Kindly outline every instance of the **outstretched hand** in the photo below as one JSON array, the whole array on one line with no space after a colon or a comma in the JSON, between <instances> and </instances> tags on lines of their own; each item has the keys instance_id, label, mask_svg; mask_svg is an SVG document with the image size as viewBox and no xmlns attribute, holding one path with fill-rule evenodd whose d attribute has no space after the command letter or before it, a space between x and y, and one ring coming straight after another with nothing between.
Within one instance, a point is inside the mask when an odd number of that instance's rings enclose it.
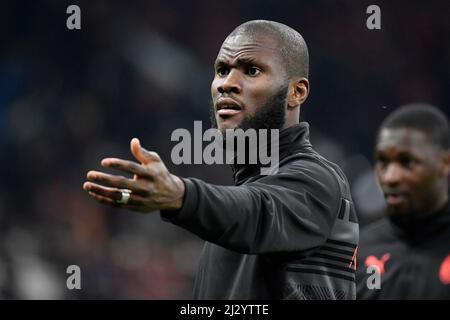
<instances>
[{"instance_id":1,"label":"outstretched hand","mask_svg":"<svg viewBox=\"0 0 450 320\"><path fill-rule=\"evenodd\" d=\"M114 175L108 174L98 171L89 171L87 174L88 181L83 184L83 189L100 202L106 204L116 207L124 208L142 212L151 212L157 210L173 210L181 208L185 189L183 181L178 177L170 173L157 153L149 151L143 148L137 138L133 138L130 143L131 152L139 163L131 161L115 158L106 158L101 161L101 166L108 168L113 168L133 175L132 179L119 175ZM126 204L118 202L122 199L122 190L130 190L130 196Z\"/></svg>"}]
</instances>

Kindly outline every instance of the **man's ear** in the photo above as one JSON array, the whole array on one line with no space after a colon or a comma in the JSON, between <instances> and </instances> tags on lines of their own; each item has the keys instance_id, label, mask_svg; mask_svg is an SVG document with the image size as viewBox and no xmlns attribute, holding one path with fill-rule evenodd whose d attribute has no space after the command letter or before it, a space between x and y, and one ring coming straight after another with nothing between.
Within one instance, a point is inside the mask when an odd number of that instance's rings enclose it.
<instances>
[{"instance_id":1,"label":"man's ear","mask_svg":"<svg viewBox=\"0 0 450 320\"><path fill-rule=\"evenodd\" d=\"M442 164L442 168L444 175L448 176L450 173L450 150L448 150L444 152Z\"/></svg>"},{"instance_id":2,"label":"man's ear","mask_svg":"<svg viewBox=\"0 0 450 320\"><path fill-rule=\"evenodd\" d=\"M293 108L297 107L304 103L304 102L307 98L309 93L309 83L308 79L304 78L300 78L295 80L290 83L288 95L288 107Z\"/></svg>"}]
</instances>

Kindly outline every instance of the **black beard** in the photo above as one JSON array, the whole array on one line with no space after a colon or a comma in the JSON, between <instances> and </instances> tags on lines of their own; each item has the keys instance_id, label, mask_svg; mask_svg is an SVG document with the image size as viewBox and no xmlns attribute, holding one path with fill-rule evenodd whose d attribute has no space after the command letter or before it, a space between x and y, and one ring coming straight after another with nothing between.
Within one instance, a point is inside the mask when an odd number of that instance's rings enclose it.
<instances>
[{"instance_id":1,"label":"black beard","mask_svg":"<svg viewBox=\"0 0 450 320\"><path fill-rule=\"evenodd\" d=\"M282 85L275 95L270 98L253 116L249 115L236 127L245 131L251 128L256 130L263 129L281 129L285 122L285 111L288 87L288 85ZM213 128L217 128L217 123L216 121L214 104L211 101L210 114L210 119Z\"/></svg>"},{"instance_id":2,"label":"black beard","mask_svg":"<svg viewBox=\"0 0 450 320\"><path fill-rule=\"evenodd\" d=\"M284 125L285 121L285 110L287 97L288 85L282 85L279 89L265 104L261 106L257 112L252 116L250 115L244 118L244 120L234 129L242 129L244 132L249 129L257 130L262 129L267 130L267 135L268 141L272 141L272 137L270 129L276 129L280 130ZM248 155L250 154L249 150L253 148L259 148L259 136L257 136L258 142L254 145L250 145L250 142L246 138L245 147L245 165L249 163ZM212 127L217 129L217 124L215 116L215 109L213 104L211 102L210 114L210 118L212 125ZM225 132L221 132L223 139L223 149L226 150L227 144L227 137ZM236 166L237 155L237 151L235 148L233 162ZM234 137L234 147L237 148L237 141L238 137ZM259 154L256 150L252 152Z\"/></svg>"}]
</instances>

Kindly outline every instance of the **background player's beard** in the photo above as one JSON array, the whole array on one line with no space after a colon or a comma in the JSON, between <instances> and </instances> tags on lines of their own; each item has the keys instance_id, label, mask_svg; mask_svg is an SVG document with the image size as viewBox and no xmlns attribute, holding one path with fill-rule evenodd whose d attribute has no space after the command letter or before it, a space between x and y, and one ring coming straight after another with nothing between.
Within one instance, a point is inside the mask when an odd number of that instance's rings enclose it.
<instances>
[{"instance_id":1,"label":"background player's beard","mask_svg":"<svg viewBox=\"0 0 450 320\"><path fill-rule=\"evenodd\" d=\"M250 128L257 129L281 129L285 122L285 111L288 87L288 85L283 85L272 98L267 101L254 115L249 115L235 128L242 128L244 131ZM217 124L215 116L215 109L213 103L211 103L210 112L210 118L213 128L217 128Z\"/></svg>"}]
</instances>

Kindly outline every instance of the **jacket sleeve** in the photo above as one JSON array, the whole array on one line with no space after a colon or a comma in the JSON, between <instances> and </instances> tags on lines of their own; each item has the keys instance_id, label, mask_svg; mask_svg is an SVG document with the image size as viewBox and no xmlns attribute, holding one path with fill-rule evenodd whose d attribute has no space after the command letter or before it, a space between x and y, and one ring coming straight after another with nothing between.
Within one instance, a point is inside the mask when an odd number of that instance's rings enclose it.
<instances>
[{"instance_id":1,"label":"jacket sleeve","mask_svg":"<svg viewBox=\"0 0 450 320\"><path fill-rule=\"evenodd\" d=\"M221 186L209 184L195 178L183 178L186 187L183 207L176 211L162 211L161 215L163 219L190 231L205 240L237 252L249 254L268 253L296 253L312 249L323 244L330 233L339 209L340 197L339 185L334 175L327 169L316 163L294 163L282 169L275 175L265 176L256 181L240 186Z\"/></svg>"}]
</instances>

